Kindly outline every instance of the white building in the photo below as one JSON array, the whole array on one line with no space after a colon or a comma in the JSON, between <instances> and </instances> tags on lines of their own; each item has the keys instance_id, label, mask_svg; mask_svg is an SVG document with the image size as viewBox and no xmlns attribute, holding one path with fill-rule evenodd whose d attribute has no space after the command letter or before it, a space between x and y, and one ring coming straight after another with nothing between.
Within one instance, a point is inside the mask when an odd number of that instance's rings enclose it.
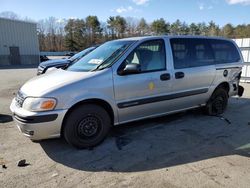
<instances>
[{"instance_id":1,"label":"white building","mask_svg":"<svg viewBox=\"0 0 250 188\"><path fill-rule=\"evenodd\" d=\"M39 45L37 33L37 27L36 23L9 19L4 18L0 18L0 66L11 65L22 65L39 64L40 59L39 56Z\"/></svg>"},{"instance_id":2,"label":"white building","mask_svg":"<svg viewBox=\"0 0 250 188\"><path fill-rule=\"evenodd\" d=\"M246 82L250 82L250 38L245 38L243 39L234 39L234 40L237 44L241 50L244 60L244 66L242 70L242 76L241 81Z\"/></svg>"}]
</instances>

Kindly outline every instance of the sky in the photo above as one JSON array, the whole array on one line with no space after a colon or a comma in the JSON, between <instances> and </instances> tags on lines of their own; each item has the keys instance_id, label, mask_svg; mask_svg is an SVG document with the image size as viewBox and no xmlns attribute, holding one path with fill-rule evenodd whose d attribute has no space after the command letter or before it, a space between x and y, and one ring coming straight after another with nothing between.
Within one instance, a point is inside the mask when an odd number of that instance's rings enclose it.
<instances>
[{"instance_id":1,"label":"sky","mask_svg":"<svg viewBox=\"0 0 250 188\"><path fill-rule=\"evenodd\" d=\"M6 11L10 11L14 12L23 18L27 17L35 21L53 16L59 19L78 18L84 18L89 15L97 15L100 21L106 21L109 16L114 16L118 15L126 17L132 17L139 18L144 17L149 23L156 19L163 18L169 22L173 22L178 19L189 24L193 22L195 23L202 22L208 22L212 20L221 26L231 22L234 25L246 23L246 24L250 23L250 0L0 0L0 12Z\"/></svg>"}]
</instances>

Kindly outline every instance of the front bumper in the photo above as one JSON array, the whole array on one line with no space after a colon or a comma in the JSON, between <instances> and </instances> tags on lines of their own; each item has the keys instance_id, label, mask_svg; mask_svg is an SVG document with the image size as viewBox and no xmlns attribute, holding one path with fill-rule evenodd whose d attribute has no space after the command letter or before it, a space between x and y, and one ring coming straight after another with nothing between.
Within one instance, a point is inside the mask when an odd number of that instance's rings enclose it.
<instances>
[{"instance_id":1,"label":"front bumper","mask_svg":"<svg viewBox=\"0 0 250 188\"><path fill-rule=\"evenodd\" d=\"M44 139L55 138L60 136L61 128L62 122L63 124L63 119L67 111L68 110L56 110L44 112L30 112L24 109L17 106L16 105L15 99L14 98L10 106L10 110L12 111L13 117L14 120L19 130L26 136L33 140L40 140Z\"/></svg>"}]
</instances>

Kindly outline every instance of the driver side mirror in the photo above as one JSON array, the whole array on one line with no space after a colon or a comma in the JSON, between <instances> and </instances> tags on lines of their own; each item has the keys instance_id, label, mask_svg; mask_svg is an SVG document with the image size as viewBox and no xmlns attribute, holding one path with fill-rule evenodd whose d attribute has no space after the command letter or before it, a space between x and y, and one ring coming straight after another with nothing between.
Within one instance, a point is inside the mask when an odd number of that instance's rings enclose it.
<instances>
[{"instance_id":1,"label":"driver side mirror","mask_svg":"<svg viewBox=\"0 0 250 188\"><path fill-rule=\"evenodd\" d=\"M120 70L119 73L121 75L136 74L140 73L141 72L141 68L140 64L132 63L128 64L127 64L124 69Z\"/></svg>"}]
</instances>

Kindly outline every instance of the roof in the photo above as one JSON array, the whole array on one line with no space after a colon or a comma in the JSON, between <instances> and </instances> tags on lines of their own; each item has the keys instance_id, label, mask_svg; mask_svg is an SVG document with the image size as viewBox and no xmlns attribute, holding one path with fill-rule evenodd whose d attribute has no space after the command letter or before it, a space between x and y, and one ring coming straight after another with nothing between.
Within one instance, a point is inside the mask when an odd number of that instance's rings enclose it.
<instances>
[{"instance_id":1,"label":"roof","mask_svg":"<svg viewBox=\"0 0 250 188\"><path fill-rule=\"evenodd\" d=\"M157 37L158 38L162 36L142 36L140 37L131 37L127 38L117 39L119 41L136 41L144 39L152 38L156 38Z\"/></svg>"},{"instance_id":2,"label":"roof","mask_svg":"<svg viewBox=\"0 0 250 188\"><path fill-rule=\"evenodd\" d=\"M38 24L36 22L23 20L13 19L8 18L0 17L0 20L12 21L13 22L18 22L32 24Z\"/></svg>"},{"instance_id":3,"label":"roof","mask_svg":"<svg viewBox=\"0 0 250 188\"><path fill-rule=\"evenodd\" d=\"M118 41L137 41L147 39L151 39L168 38L196 38L211 39L215 39L230 40L228 39L223 37L213 36L208 36L192 35L161 35L157 36L148 36L136 37L132 37L128 38L118 39Z\"/></svg>"}]
</instances>

